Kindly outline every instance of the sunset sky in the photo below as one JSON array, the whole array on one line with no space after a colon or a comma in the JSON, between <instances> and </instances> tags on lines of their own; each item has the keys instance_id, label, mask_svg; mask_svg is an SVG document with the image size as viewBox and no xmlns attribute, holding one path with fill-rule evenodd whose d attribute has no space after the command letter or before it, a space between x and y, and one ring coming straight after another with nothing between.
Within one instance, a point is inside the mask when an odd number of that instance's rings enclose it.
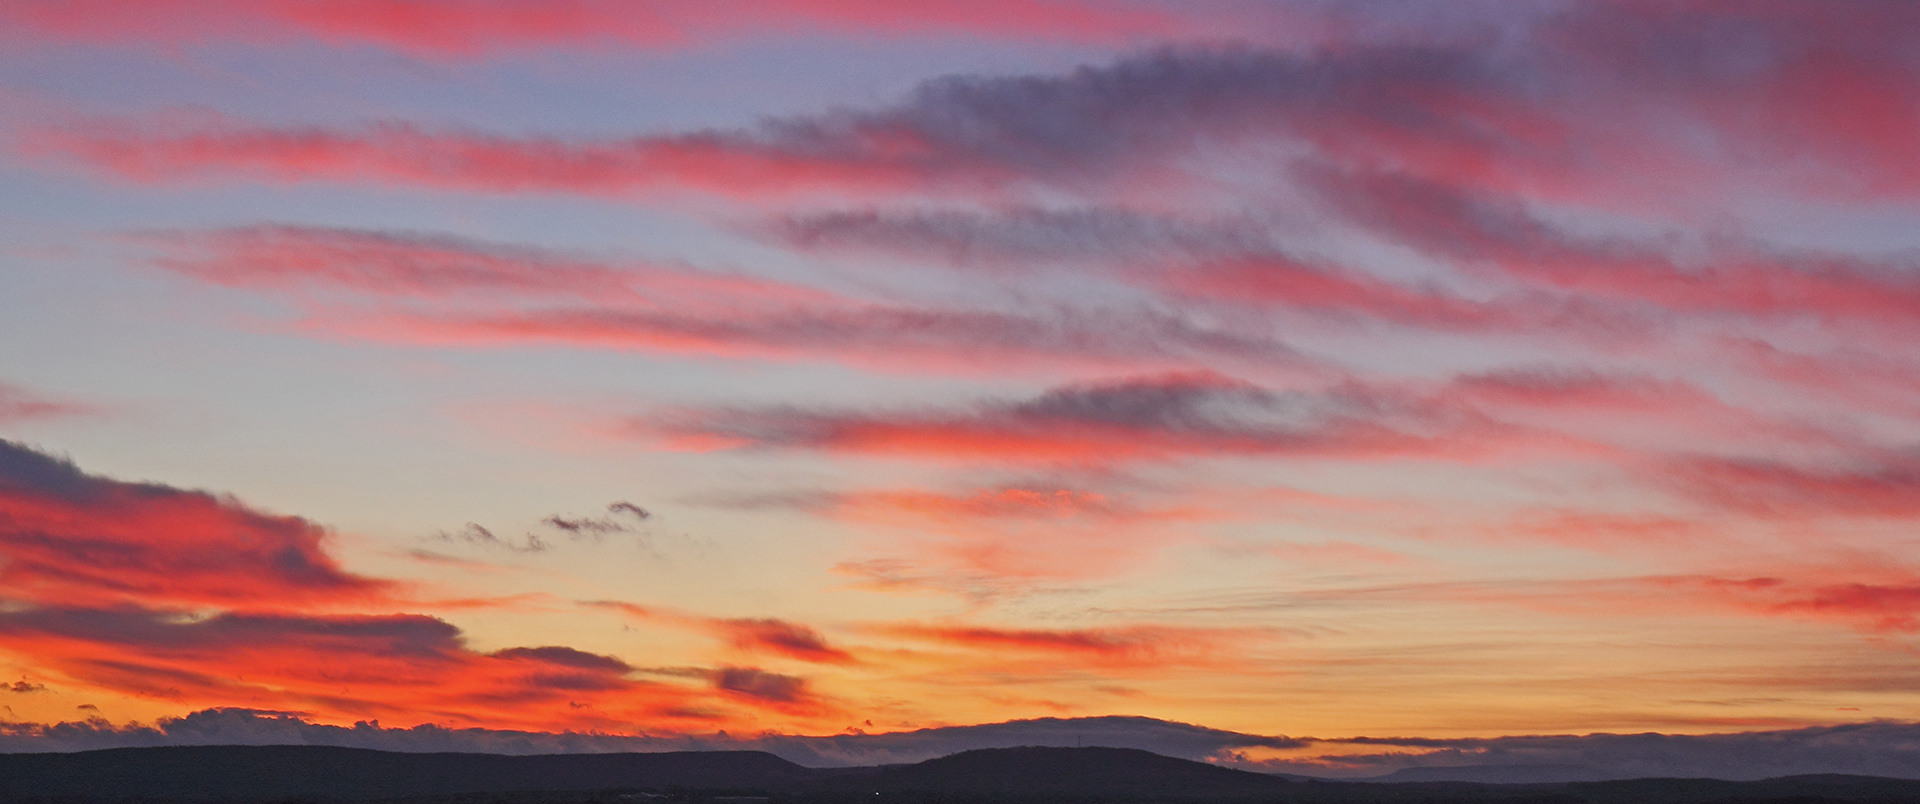
<instances>
[{"instance_id":1,"label":"sunset sky","mask_svg":"<svg viewBox=\"0 0 1920 804\"><path fill-rule=\"evenodd\" d=\"M303 721L633 735L886 732L1042 717L1137 715L1260 735L1477 737L1604 732L1723 733L1920 718L1920 4L1905 2L858 0L0 0L0 706L15 734L74 720L123 726L225 707L295 714Z\"/></svg>"}]
</instances>

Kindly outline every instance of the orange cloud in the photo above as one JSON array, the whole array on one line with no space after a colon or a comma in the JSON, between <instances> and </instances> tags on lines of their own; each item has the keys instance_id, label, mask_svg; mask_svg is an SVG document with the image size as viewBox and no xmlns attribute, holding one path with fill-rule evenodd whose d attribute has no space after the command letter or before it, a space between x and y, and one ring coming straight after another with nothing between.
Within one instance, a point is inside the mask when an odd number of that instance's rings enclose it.
<instances>
[{"instance_id":1,"label":"orange cloud","mask_svg":"<svg viewBox=\"0 0 1920 804\"><path fill-rule=\"evenodd\" d=\"M1270 639L1271 635L1249 630L1144 625L1103 629L1024 629L946 624L896 623L872 626L876 633L957 648L1013 663L1022 661L1061 662L1114 669L1133 668L1169 668L1179 666L1221 666L1236 662L1235 654L1249 644Z\"/></svg>"},{"instance_id":2,"label":"orange cloud","mask_svg":"<svg viewBox=\"0 0 1920 804\"><path fill-rule=\"evenodd\" d=\"M464 646L459 630L443 621L418 615L318 616L295 614L223 614L200 618L158 612L44 607L0 614L7 651L82 685L197 707L237 705L309 713L334 722L375 719L559 731L631 731L638 723L655 730L708 730L757 722L765 711L789 711L818 700L809 696L739 695L718 676L707 688L635 679L636 669L615 658L554 646L476 652Z\"/></svg>"}]
</instances>

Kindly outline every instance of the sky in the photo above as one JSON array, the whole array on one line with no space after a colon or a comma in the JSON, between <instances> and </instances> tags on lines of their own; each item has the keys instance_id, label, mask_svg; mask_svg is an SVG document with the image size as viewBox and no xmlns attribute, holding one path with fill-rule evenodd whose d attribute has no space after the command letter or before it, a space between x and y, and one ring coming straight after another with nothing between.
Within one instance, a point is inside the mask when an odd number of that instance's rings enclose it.
<instances>
[{"instance_id":1,"label":"sky","mask_svg":"<svg viewBox=\"0 0 1920 804\"><path fill-rule=\"evenodd\" d=\"M1400 757L1523 735L1837 733L1920 721L1920 169L1920 5L1902 2L1219 0L722 0L691 5L614 0L0 0L0 728L19 751L72 732L150 736L227 716L304 728L475 729L534 739L845 738L1019 720L1131 715L1243 735L1183 752L1252 765L1335 768L1390 736Z\"/></svg>"}]
</instances>

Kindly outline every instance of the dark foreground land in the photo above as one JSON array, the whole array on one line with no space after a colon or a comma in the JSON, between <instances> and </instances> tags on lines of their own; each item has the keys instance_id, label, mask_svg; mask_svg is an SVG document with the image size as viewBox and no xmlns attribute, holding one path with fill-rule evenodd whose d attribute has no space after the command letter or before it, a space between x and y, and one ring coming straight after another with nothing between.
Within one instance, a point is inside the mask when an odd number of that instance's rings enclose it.
<instances>
[{"instance_id":1,"label":"dark foreground land","mask_svg":"<svg viewBox=\"0 0 1920 804\"><path fill-rule=\"evenodd\" d=\"M1852 802L1920 802L1920 781L1851 776L1803 776L1744 782L1697 779L1667 779L1523 785L1452 782L1337 782L1295 779L1223 768L1125 748L1019 748L970 751L912 765L812 770L762 752L702 752L517 756L448 753L418 754L316 746L210 746L103 750L65 754L0 754L0 800L91 804L109 802L407 802L411 804L1010 804L1164 802L1171 804L1347 804L1439 802L1506 802L1510 804L1714 804Z\"/></svg>"}]
</instances>

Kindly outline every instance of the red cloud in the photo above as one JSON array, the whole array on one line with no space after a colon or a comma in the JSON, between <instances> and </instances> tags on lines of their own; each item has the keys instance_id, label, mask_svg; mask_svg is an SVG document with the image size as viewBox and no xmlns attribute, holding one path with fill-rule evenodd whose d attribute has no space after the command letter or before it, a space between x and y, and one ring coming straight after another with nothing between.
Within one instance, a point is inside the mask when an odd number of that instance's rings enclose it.
<instances>
[{"instance_id":1,"label":"red cloud","mask_svg":"<svg viewBox=\"0 0 1920 804\"><path fill-rule=\"evenodd\" d=\"M755 705L754 697L737 698L717 679L711 688L637 680L632 667L617 659L561 647L515 648L484 654L465 647L457 629L441 620L416 615L342 616L223 614L203 619L135 610L43 608L0 614L0 629L9 650L87 686L198 706L231 705L238 702L275 709L311 712L322 719L348 721L377 718L558 731L628 731L638 724L661 730L703 730L755 721L737 705ZM771 700L757 709L790 709L795 700Z\"/></svg>"},{"instance_id":2,"label":"red cloud","mask_svg":"<svg viewBox=\"0 0 1920 804\"><path fill-rule=\"evenodd\" d=\"M73 464L0 440L0 585L6 597L45 604L96 605L115 603L169 606L206 605L274 609L368 600L380 596L391 584L348 573L324 552L325 530L301 518L258 513L231 499L154 484L127 483L84 473Z\"/></svg>"}]
</instances>

